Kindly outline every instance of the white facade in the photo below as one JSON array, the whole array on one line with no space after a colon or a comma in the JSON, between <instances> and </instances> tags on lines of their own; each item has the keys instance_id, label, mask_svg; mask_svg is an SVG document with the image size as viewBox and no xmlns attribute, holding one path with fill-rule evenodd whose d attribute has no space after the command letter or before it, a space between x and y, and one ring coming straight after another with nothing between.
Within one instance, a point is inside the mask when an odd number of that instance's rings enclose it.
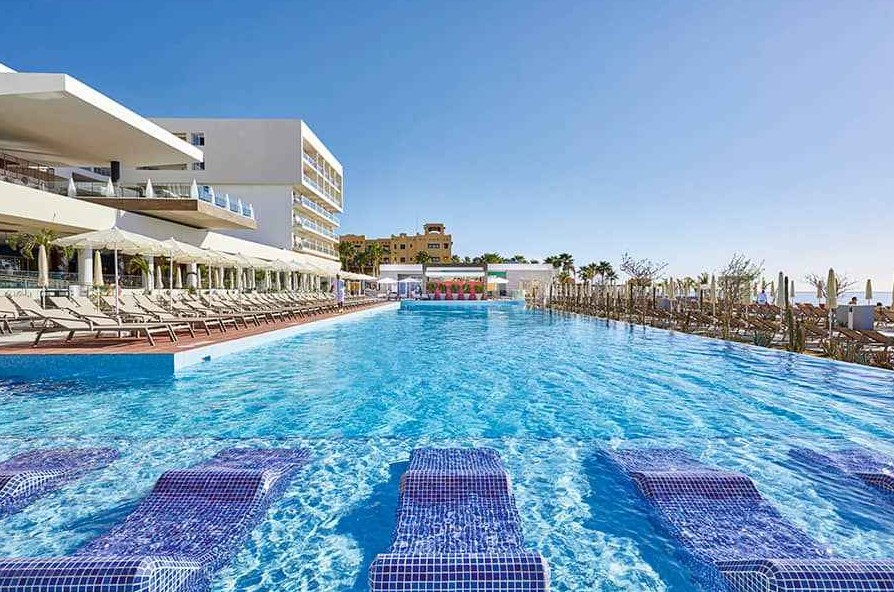
<instances>
[{"instance_id":1,"label":"white facade","mask_svg":"<svg viewBox=\"0 0 894 592\"><path fill-rule=\"evenodd\" d=\"M72 183L73 166L108 167L122 162L122 171L145 177L160 178L156 173L180 173L191 183L205 157L201 146L187 141L139 115L68 75L20 73L0 65L0 233L49 229L64 235L116 226L161 240L173 237L186 243L230 253L238 253L271 261L304 262L318 278L337 273L339 260L313 257L293 251L285 232L280 243L258 241L254 232L246 231L242 238L224 233L95 203L66 192L66 183ZM291 130L297 147L280 155L277 144L268 146L270 167L250 176L251 162L239 168L235 156L230 163L235 174L228 179L248 197L263 194L260 174L286 169L285 162L293 163L297 172L272 179L283 187L278 198L269 200L285 206L270 215L270 220L291 219L291 196L296 183L303 184L301 165L303 144L318 141L300 120L285 127ZM80 252L78 258L79 283L92 284L92 253Z\"/></svg>"},{"instance_id":2,"label":"white facade","mask_svg":"<svg viewBox=\"0 0 894 592\"><path fill-rule=\"evenodd\" d=\"M343 210L343 169L340 163L301 119L155 118L154 122L204 151L204 162L174 167L151 167L152 170L131 168L123 170L122 181L141 183L151 176L153 182L189 184L193 181L214 186L216 192L222 191L251 203L258 230L226 230L221 232L305 254L328 262L337 261L339 216Z\"/></svg>"}]
</instances>

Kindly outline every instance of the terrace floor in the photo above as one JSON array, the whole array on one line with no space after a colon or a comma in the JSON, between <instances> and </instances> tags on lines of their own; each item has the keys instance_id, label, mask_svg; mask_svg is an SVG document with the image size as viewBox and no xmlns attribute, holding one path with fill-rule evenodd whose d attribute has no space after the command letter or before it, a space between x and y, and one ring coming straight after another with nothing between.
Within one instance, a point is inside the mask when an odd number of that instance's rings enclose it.
<instances>
[{"instance_id":1,"label":"terrace floor","mask_svg":"<svg viewBox=\"0 0 894 592\"><path fill-rule=\"evenodd\" d=\"M37 347L32 347L35 334L35 330L14 331L13 335L3 335L0 339L0 355L17 354L45 355L50 354L167 354L185 352L190 350L307 324L321 320L351 314L355 312L387 305L389 303L382 302L351 308L344 312L323 314L291 320L262 323L259 327L250 323L247 328L234 329L230 325L223 334L218 328L212 327L210 336L201 328L195 328L195 339L182 330L177 333L178 341L172 343L165 334L154 334L156 346L151 346L144 336L118 338L109 333L104 333L102 337L96 338L94 334L78 334L69 342L63 341L67 334L61 331L44 335Z\"/></svg>"}]
</instances>

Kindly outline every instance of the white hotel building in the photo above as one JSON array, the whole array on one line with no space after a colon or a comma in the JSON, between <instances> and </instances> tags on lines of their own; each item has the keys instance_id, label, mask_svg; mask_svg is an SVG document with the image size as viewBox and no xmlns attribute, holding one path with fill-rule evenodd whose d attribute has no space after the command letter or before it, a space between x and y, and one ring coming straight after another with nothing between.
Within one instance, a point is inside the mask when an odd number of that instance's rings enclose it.
<instances>
[{"instance_id":1,"label":"white hotel building","mask_svg":"<svg viewBox=\"0 0 894 592\"><path fill-rule=\"evenodd\" d=\"M115 226L161 240L171 238L218 251L305 265L307 279L317 286L340 269L333 238L343 204L341 165L301 120L158 120L163 126L137 114L90 87L65 74L16 72L0 64L0 243L12 232L49 229L65 235ZM92 285L91 253L84 249L77 257L77 284ZM6 281L10 269L2 267L0 279ZM181 135L172 134L164 126L175 127Z\"/></svg>"},{"instance_id":2,"label":"white hotel building","mask_svg":"<svg viewBox=\"0 0 894 592\"><path fill-rule=\"evenodd\" d=\"M297 119L219 119L197 118L152 118L153 122L200 149L204 155L204 161L178 166L127 168L122 171L122 181L129 183L145 183L147 178L163 183L190 184L194 179L200 184L212 185L216 191L236 195L252 203L258 230L224 230L228 234L296 251L321 260L321 264L339 260L337 252L339 217L343 210L343 169L340 163L303 120Z\"/></svg>"}]
</instances>

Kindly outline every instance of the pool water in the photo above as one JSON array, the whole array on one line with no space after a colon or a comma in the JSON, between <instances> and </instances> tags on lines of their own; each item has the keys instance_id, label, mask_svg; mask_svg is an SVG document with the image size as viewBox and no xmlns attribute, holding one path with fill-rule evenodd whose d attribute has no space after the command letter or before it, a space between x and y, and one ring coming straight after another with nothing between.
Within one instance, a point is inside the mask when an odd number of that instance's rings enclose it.
<instances>
[{"instance_id":1,"label":"pool water","mask_svg":"<svg viewBox=\"0 0 894 592\"><path fill-rule=\"evenodd\" d=\"M0 556L34 556L67 554L127 515L164 469L189 466L230 445L308 446L314 458L231 565L217 574L215 590L365 590L368 562L389 545L401 472L412 448L422 445L485 445L498 449L510 471L528 545L540 551L551 564L554 590L694 590L687 573L674 555L675 543L653 527L632 488L597 453L608 446L682 446L707 463L746 473L787 518L842 557L877 558L894 556L894 512L868 490L844 487L789 459L789 447L833 448L848 442L894 456L891 406L894 401L894 373L646 328L570 316L511 308L453 309L390 310L330 325L251 351L202 364L169 379L114 379L0 383L0 458L40 445L113 445L121 450L122 458L109 467L36 502L20 513L0 520Z\"/></svg>"}]
</instances>

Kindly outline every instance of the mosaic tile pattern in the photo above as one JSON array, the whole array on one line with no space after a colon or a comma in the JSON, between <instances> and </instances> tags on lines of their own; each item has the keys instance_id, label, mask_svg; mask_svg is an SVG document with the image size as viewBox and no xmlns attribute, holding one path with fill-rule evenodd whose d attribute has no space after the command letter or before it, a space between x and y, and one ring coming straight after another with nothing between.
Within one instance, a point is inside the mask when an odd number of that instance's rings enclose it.
<instances>
[{"instance_id":1,"label":"mosaic tile pattern","mask_svg":"<svg viewBox=\"0 0 894 592\"><path fill-rule=\"evenodd\" d=\"M547 590L549 585L548 566L538 553L525 550L519 515L511 489L511 481L497 453L489 449L442 449L424 448L413 451L407 471L402 476L397 522L389 553L379 555L370 567L369 578L370 590L374 592L459 590L474 592L493 591L513 592Z\"/></svg>"},{"instance_id":2,"label":"mosaic tile pattern","mask_svg":"<svg viewBox=\"0 0 894 592\"><path fill-rule=\"evenodd\" d=\"M0 559L0 592L35 592L39 591L70 592L193 592L207 589L212 574L238 551L247 535L263 518L270 503L280 496L292 478L309 460L309 452L302 449L253 449L235 448L222 451L209 460L189 469L167 471L159 479L150 493L129 516L105 534L79 549L72 557L49 559Z\"/></svg>"},{"instance_id":3,"label":"mosaic tile pattern","mask_svg":"<svg viewBox=\"0 0 894 592\"><path fill-rule=\"evenodd\" d=\"M0 516L7 515L20 509L38 497L89 472L106 466L119 457L118 451L110 448L51 448L30 451L13 457L0 464Z\"/></svg>"},{"instance_id":4,"label":"mosaic tile pattern","mask_svg":"<svg viewBox=\"0 0 894 592\"><path fill-rule=\"evenodd\" d=\"M778 511L761 496L750 479L740 473L718 470L702 464L682 450L661 449L609 452L611 458L634 482L653 510L658 523L682 544L683 559L691 569L694 577L708 590L728 590L726 582L717 567L717 562L739 561L766 558L812 560L827 557L827 551L781 516Z\"/></svg>"},{"instance_id":5,"label":"mosaic tile pattern","mask_svg":"<svg viewBox=\"0 0 894 592\"><path fill-rule=\"evenodd\" d=\"M853 477L872 487L888 495L894 496L894 461L866 450L858 448L850 448L829 452L819 452L804 448L797 448L790 451L791 456L807 464L820 467Z\"/></svg>"},{"instance_id":6,"label":"mosaic tile pattern","mask_svg":"<svg viewBox=\"0 0 894 592\"><path fill-rule=\"evenodd\" d=\"M862 592L894 590L894 561L887 560L867 561L832 560L833 559L804 561L791 559L768 559L762 560L731 562L721 562L717 565L727 577L732 588L738 592Z\"/></svg>"}]
</instances>

